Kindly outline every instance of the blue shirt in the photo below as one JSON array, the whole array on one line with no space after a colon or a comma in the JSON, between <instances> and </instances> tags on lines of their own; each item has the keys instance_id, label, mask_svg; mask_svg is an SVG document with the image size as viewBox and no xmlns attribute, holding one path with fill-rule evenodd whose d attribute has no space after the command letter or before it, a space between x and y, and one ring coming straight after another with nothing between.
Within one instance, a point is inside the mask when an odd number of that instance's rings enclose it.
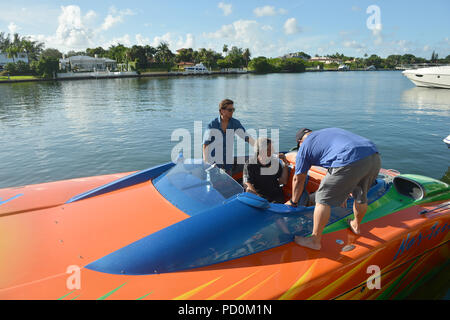
<instances>
[{"instance_id":1,"label":"blue shirt","mask_svg":"<svg viewBox=\"0 0 450 320\"><path fill-rule=\"evenodd\" d=\"M378 152L375 144L365 138L342 129L336 128L329 128L311 132L305 139L300 147L296 157L296 167L295 174L307 173L311 166L314 165L329 168L343 167Z\"/></svg>"},{"instance_id":2,"label":"blue shirt","mask_svg":"<svg viewBox=\"0 0 450 320\"><path fill-rule=\"evenodd\" d=\"M234 139L234 134L233 137L233 141L227 141L226 136L226 132L223 131L221 125L221 119L219 116L212 121L208 124L203 143L204 145L208 145L215 141L215 138L210 129L215 129L219 131L222 135L222 139L223 143L222 147L223 153L223 164L226 164L226 155L227 145L231 145L231 149L233 147ZM227 130L230 129L234 130L236 134L247 141L248 141L248 137L245 133L245 129L240 122L240 121L234 118L231 118L228 123ZM215 148L211 152L211 156L215 156ZM224 166L227 168L231 168L232 163Z\"/></svg>"}]
</instances>

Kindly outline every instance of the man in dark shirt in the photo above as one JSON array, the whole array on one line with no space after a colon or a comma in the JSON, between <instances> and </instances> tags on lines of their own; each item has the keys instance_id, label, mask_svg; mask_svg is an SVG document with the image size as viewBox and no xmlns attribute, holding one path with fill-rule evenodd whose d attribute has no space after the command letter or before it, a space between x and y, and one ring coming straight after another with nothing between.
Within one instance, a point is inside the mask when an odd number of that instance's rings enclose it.
<instances>
[{"instance_id":1,"label":"man in dark shirt","mask_svg":"<svg viewBox=\"0 0 450 320\"><path fill-rule=\"evenodd\" d=\"M256 149L255 156L249 159L244 166L243 181L247 192L251 192L264 198L271 202L284 203L285 201L284 195L280 184L286 184L288 180L288 163L284 155L280 155L279 159L283 161L285 165L281 164L278 159L272 157L272 144L270 139L266 138L259 138L256 144Z\"/></svg>"},{"instance_id":2,"label":"man in dark shirt","mask_svg":"<svg viewBox=\"0 0 450 320\"><path fill-rule=\"evenodd\" d=\"M234 135L236 134L250 144L254 145L255 142L253 138L247 134L240 121L234 118L233 115L235 110L233 101L229 99L225 99L219 103L219 116L209 123L206 132L203 143L203 161L210 163L216 163L218 167L225 169L226 172L231 175L233 163L233 149Z\"/></svg>"}]
</instances>

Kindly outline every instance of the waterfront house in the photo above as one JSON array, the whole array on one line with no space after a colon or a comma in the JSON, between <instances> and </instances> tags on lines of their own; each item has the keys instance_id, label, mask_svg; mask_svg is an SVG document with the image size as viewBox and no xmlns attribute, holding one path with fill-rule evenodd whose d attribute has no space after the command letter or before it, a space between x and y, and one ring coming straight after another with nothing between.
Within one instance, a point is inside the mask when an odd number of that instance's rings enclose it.
<instances>
[{"instance_id":1,"label":"waterfront house","mask_svg":"<svg viewBox=\"0 0 450 320\"><path fill-rule=\"evenodd\" d=\"M195 65L194 63L190 62L179 62L181 63L177 63L178 68L181 69L185 69L187 67L191 67Z\"/></svg>"},{"instance_id":2,"label":"waterfront house","mask_svg":"<svg viewBox=\"0 0 450 320\"><path fill-rule=\"evenodd\" d=\"M74 56L66 58L64 56L60 61L60 70L64 71L81 72L103 71L112 70L116 70L117 66L117 62L114 60L106 58L99 58L96 54L95 57L85 56Z\"/></svg>"},{"instance_id":3,"label":"waterfront house","mask_svg":"<svg viewBox=\"0 0 450 320\"><path fill-rule=\"evenodd\" d=\"M328 57L313 57L308 60L311 62L323 62L325 64L330 64L334 63L338 64L342 64L342 61L339 59L332 58Z\"/></svg>"},{"instance_id":4,"label":"waterfront house","mask_svg":"<svg viewBox=\"0 0 450 320\"><path fill-rule=\"evenodd\" d=\"M27 54L23 52L19 52L16 57L12 58L9 58L7 53L0 52L0 69L3 69L6 64L11 63L17 63L18 61L22 61L28 64L29 63L28 56Z\"/></svg>"}]
</instances>

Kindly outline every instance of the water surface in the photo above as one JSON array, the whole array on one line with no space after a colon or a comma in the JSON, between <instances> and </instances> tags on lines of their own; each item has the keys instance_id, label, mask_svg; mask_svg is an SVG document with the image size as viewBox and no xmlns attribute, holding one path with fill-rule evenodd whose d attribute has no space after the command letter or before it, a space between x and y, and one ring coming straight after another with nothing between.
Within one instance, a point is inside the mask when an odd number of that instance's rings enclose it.
<instances>
[{"instance_id":1,"label":"water surface","mask_svg":"<svg viewBox=\"0 0 450 320\"><path fill-rule=\"evenodd\" d=\"M170 161L172 150L179 141L170 141L174 129L181 128L194 132L194 121L202 121L203 127L218 115L218 103L226 97L235 101L235 115L247 129L279 129L280 149L288 149L295 144L295 131L302 126L316 129L331 127L342 127L375 141L381 153L384 168L394 168L404 173L416 173L440 179L449 167L450 151L442 141L450 132L450 90L422 88L416 87L399 72L329 72L296 74L242 75L93 80L5 84L0 84L0 188L73 178L138 170Z\"/></svg>"}]
</instances>

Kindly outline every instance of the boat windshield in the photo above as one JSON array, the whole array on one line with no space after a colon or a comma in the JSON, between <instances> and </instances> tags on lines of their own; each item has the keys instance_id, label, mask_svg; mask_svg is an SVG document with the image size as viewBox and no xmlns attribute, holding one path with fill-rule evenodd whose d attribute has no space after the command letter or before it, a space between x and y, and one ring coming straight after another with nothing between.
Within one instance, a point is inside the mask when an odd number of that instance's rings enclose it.
<instances>
[{"instance_id":1,"label":"boat windshield","mask_svg":"<svg viewBox=\"0 0 450 320\"><path fill-rule=\"evenodd\" d=\"M178 163L171 169L159 177L153 180L153 184L162 195L175 206L184 212L192 216L218 205L222 205L223 201L237 194L244 192L243 188L231 177L222 170L213 165L207 164L201 161L194 162L191 160L185 160L187 161Z\"/></svg>"}]
</instances>

